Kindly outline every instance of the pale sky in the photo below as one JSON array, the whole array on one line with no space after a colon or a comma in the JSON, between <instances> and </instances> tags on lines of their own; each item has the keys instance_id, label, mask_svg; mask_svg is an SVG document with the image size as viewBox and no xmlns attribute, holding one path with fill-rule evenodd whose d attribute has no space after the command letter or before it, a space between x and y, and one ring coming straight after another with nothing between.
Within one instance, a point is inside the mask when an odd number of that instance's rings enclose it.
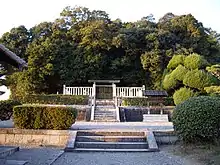
<instances>
[{"instance_id":1,"label":"pale sky","mask_svg":"<svg viewBox=\"0 0 220 165\"><path fill-rule=\"evenodd\" d=\"M186 14L190 13L196 17L196 19L203 23L205 27L210 27L220 33L220 0L2 0L1 3L0 16L1 20L0 31L0 36L4 33L8 31L12 28L20 25L24 25L29 28L41 22L46 21L52 21L59 17L60 12L67 6L82 6L87 7L91 10L102 10L106 11L111 19L115 19L119 18L123 21L135 21L140 19L152 13L157 20L169 11L177 15Z\"/></svg>"}]
</instances>

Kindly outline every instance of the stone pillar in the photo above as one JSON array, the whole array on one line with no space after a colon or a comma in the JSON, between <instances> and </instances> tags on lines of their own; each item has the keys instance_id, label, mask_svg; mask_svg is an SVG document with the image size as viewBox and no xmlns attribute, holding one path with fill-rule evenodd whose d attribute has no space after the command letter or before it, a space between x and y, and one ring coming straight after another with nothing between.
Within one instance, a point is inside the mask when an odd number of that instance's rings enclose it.
<instances>
[{"instance_id":1,"label":"stone pillar","mask_svg":"<svg viewBox=\"0 0 220 165\"><path fill-rule=\"evenodd\" d=\"M115 103L116 106L118 106L117 101L116 88L116 84L112 83L113 93L113 99Z\"/></svg>"},{"instance_id":2,"label":"stone pillar","mask_svg":"<svg viewBox=\"0 0 220 165\"><path fill-rule=\"evenodd\" d=\"M66 93L66 85L63 85L63 95L67 94Z\"/></svg>"},{"instance_id":3,"label":"stone pillar","mask_svg":"<svg viewBox=\"0 0 220 165\"><path fill-rule=\"evenodd\" d=\"M94 81L93 85L92 96L92 105L95 105L96 91L96 83Z\"/></svg>"}]
</instances>

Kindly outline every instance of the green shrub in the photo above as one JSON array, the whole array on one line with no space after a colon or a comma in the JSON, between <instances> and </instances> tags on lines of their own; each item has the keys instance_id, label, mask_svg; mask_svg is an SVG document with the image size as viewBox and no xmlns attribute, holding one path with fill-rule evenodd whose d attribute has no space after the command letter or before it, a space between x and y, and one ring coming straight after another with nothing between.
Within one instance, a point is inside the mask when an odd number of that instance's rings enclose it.
<instances>
[{"instance_id":1,"label":"green shrub","mask_svg":"<svg viewBox=\"0 0 220 165\"><path fill-rule=\"evenodd\" d=\"M69 107L53 106L35 105L20 105L22 106L18 106L14 107L13 111L13 115L14 123L15 127L23 129L53 129L57 130L64 129L68 129L74 123L76 118L77 112L78 111L73 108Z\"/></svg>"},{"instance_id":2,"label":"green shrub","mask_svg":"<svg viewBox=\"0 0 220 165\"><path fill-rule=\"evenodd\" d=\"M40 95L28 95L24 97L20 98L17 98L21 103L26 104L50 104L67 105L84 105L88 104L88 96L74 95L64 95L58 94L60 95L54 94L46 95L42 95L38 94Z\"/></svg>"},{"instance_id":3,"label":"green shrub","mask_svg":"<svg viewBox=\"0 0 220 165\"><path fill-rule=\"evenodd\" d=\"M202 70L191 70L193 71L189 71L185 76L183 82L183 84L192 88L194 88L202 90L204 89L204 87L215 85L219 84L219 80L215 77L209 73L206 72Z\"/></svg>"},{"instance_id":4,"label":"green shrub","mask_svg":"<svg viewBox=\"0 0 220 165\"><path fill-rule=\"evenodd\" d=\"M190 55L185 58L184 62L184 66L187 68L192 70L197 69L201 69L205 68L208 64L207 60L204 59L204 57L194 53Z\"/></svg>"},{"instance_id":5,"label":"green shrub","mask_svg":"<svg viewBox=\"0 0 220 165\"><path fill-rule=\"evenodd\" d=\"M148 106L148 99L146 98L123 98L122 102L122 106Z\"/></svg>"},{"instance_id":6,"label":"green shrub","mask_svg":"<svg viewBox=\"0 0 220 165\"><path fill-rule=\"evenodd\" d=\"M173 89L176 87L177 87L178 83L178 81L174 78L172 74L169 74L165 76L162 84L164 89L166 90Z\"/></svg>"},{"instance_id":7,"label":"green shrub","mask_svg":"<svg viewBox=\"0 0 220 165\"><path fill-rule=\"evenodd\" d=\"M183 102L191 97L197 96L198 94L192 90L188 88L184 87L180 88L179 90L175 91L174 95L173 96L174 101L175 105L177 105Z\"/></svg>"},{"instance_id":8,"label":"green shrub","mask_svg":"<svg viewBox=\"0 0 220 165\"><path fill-rule=\"evenodd\" d=\"M169 62L167 68L170 69L174 69L179 65L184 63L185 56L183 55L174 55L170 61Z\"/></svg>"},{"instance_id":9,"label":"green shrub","mask_svg":"<svg viewBox=\"0 0 220 165\"><path fill-rule=\"evenodd\" d=\"M12 100L3 100L5 101L0 101L0 120L9 120L11 117L13 113L13 107L17 105L21 105L20 102Z\"/></svg>"},{"instance_id":10,"label":"green shrub","mask_svg":"<svg viewBox=\"0 0 220 165\"><path fill-rule=\"evenodd\" d=\"M205 96L202 96L198 97L193 97L186 101L181 104L177 105L173 113L172 121L173 121L175 131L183 141L190 142L195 142L198 140L206 141L207 140L213 140L217 137L219 136L220 124L219 117L220 119L220 100L215 97Z\"/></svg>"},{"instance_id":11,"label":"green shrub","mask_svg":"<svg viewBox=\"0 0 220 165\"><path fill-rule=\"evenodd\" d=\"M167 106L174 106L175 105L174 102L173 97L166 97L165 100L164 105Z\"/></svg>"},{"instance_id":12,"label":"green shrub","mask_svg":"<svg viewBox=\"0 0 220 165\"><path fill-rule=\"evenodd\" d=\"M204 88L205 90L208 94L213 94L211 93L216 94L220 94L220 86L209 86L211 87L206 87Z\"/></svg>"},{"instance_id":13,"label":"green shrub","mask_svg":"<svg viewBox=\"0 0 220 165\"><path fill-rule=\"evenodd\" d=\"M147 98L123 98L122 102L122 106L157 106L161 105L162 102L164 104L165 103L165 99L163 99L156 97L147 97L149 98L145 97Z\"/></svg>"},{"instance_id":14,"label":"green shrub","mask_svg":"<svg viewBox=\"0 0 220 165\"><path fill-rule=\"evenodd\" d=\"M184 77L188 71L189 70L184 67L185 66L179 65L178 67L171 72L172 77L177 80L182 81L183 81Z\"/></svg>"}]
</instances>

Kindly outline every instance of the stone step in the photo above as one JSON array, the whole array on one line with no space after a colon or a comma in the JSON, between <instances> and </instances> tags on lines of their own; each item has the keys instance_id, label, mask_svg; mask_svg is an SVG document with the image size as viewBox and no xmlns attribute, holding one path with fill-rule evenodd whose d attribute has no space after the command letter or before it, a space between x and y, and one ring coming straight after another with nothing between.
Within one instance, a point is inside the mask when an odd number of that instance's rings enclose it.
<instances>
[{"instance_id":1,"label":"stone step","mask_svg":"<svg viewBox=\"0 0 220 165\"><path fill-rule=\"evenodd\" d=\"M144 114L143 117L143 121L146 122L169 122L168 117L168 115L166 114L161 114L163 115L157 114Z\"/></svg>"},{"instance_id":2,"label":"stone step","mask_svg":"<svg viewBox=\"0 0 220 165\"><path fill-rule=\"evenodd\" d=\"M146 137L144 136L77 136L76 141L81 142L146 142Z\"/></svg>"},{"instance_id":3,"label":"stone step","mask_svg":"<svg viewBox=\"0 0 220 165\"><path fill-rule=\"evenodd\" d=\"M116 112L114 111L95 111L96 114L116 114Z\"/></svg>"},{"instance_id":4,"label":"stone step","mask_svg":"<svg viewBox=\"0 0 220 165\"><path fill-rule=\"evenodd\" d=\"M95 114L95 117L116 117L116 115L114 114Z\"/></svg>"},{"instance_id":5,"label":"stone step","mask_svg":"<svg viewBox=\"0 0 220 165\"><path fill-rule=\"evenodd\" d=\"M95 121L102 122L112 122L110 121L115 122L116 120L116 118L94 118Z\"/></svg>"},{"instance_id":6,"label":"stone step","mask_svg":"<svg viewBox=\"0 0 220 165\"><path fill-rule=\"evenodd\" d=\"M117 110L114 108L95 108L95 111L99 111L108 112L113 112Z\"/></svg>"},{"instance_id":7,"label":"stone step","mask_svg":"<svg viewBox=\"0 0 220 165\"><path fill-rule=\"evenodd\" d=\"M114 119L108 119L106 120L100 119L96 120L92 120L91 122L120 122L118 120Z\"/></svg>"},{"instance_id":8,"label":"stone step","mask_svg":"<svg viewBox=\"0 0 220 165\"><path fill-rule=\"evenodd\" d=\"M75 147L78 148L96 148L100 149L98 148L105 149L146 149L148 148L148 144L145 142L75 142Z\"/></svg>"},{"instance_id":9,"label":"stone step","mask_svg":"<svg viewBox=\"0 0 220 165\"><path fill-rule=\"evenodd\" d=\"M108 116L110 117L106 116L95 116L94 119L97 120L105 120L112 119L116 119L116 117L114 117Z\"/></svg>"},{"instance_id":10,"label":"stone step","mask_svg":"<svg viewBox=\"0 0 220 165\"><path fill-rule=\"evenodd\" d=\"M155 152L150 149L106 149L98 148L100 149L94 148L66 148L65 151L68 152Z\"/></svg>"},{"instance_id":11,"label":"stone step","mask_svg":"<svg viewBox=\"0 0 220 165\"><path fill-rule=\"evenodd\" d=\"M77 132L77 136L145 136L145 133L144 132L132 131L127 132L125 131L102 131L98 130L100 131L79 131Z\"/></svg>"}]
</instances>

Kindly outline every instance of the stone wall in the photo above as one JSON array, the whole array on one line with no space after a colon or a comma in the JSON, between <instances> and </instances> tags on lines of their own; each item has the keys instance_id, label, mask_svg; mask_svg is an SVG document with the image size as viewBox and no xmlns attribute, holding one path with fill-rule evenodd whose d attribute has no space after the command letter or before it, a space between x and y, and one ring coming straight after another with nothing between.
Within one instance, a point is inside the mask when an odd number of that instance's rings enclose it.
<instances>
[{"instance_id":1,"label":"stone wall","mask_svg":"<svg viewBox=\"0 0 220 165\"><path fill-rule=\"evenodd\" d=\"M143 120L143 114L148 114L148 107L136 107L129 106L127 107L121 107L119 108L120 116L120 121L123 122L142 122ZM167 106L163 107L163 112L164 114L168 114L169 121L171 121L172 114L174 107L175 106ZM161 107L150 107L151 114L160 114L160 111Z\"/></svg>"},{"instance_id":2,"label":"stone wall","mask_svg":"<svg viewBox=\"0 0 220 165\"><path fill-rule=\"evenodd\" d=\"M68 130L37 130L25 129L5 128L0 128L0 145L10 145L33 146L48 146L65 147L70 137L74 131Z\"/></svg>"}]
</instances>

